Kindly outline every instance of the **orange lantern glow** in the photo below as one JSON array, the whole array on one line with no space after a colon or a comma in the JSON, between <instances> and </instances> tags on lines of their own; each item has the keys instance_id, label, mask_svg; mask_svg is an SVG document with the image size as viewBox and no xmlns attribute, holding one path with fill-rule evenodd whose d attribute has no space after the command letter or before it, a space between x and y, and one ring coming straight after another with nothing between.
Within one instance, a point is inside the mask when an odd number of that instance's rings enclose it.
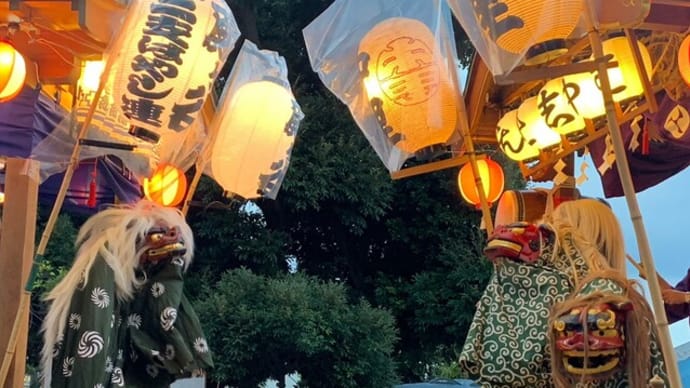
<instances>
[{"instance_id":1,"label":"orange lantern glow","mask_svg":"<svg viewBox=\"0 0 690 388\"><path fill-rule=\"evenodd\" d=\"M19 94L24 84L26 73L26 65L23 56L10 44L6 42L0 42L0 102L5 102L10 100Z\"/></svg>"},{"instance_id":2,"label":"orange lantern glow","mask_svg":"<svg viewBox=\"0 0 690 388\"><path fill-rule=\"evenodd\" d=\"M504 174L500 165L496 162L488 158L486 159L477 161L477 167L481 180L483 189L489 206L498 200L502 193L504 188ZM479 207L480 205L480 200L475 178L470 164L466 163L460 170L458 177L458 184L462 197L469 203Z\"/></svg>"},{"instance_id":3,"label":"orange lantern glow","mask_svg":"<svg viewBox=\"0 0 690 388\"><path fill-rule=\"evenodd\" d=\"M633 52L625 36L618 36L605 40L602 45L604 55L613 54L613 61L618 62L618 66L608 69L608 73L614 102L624 102L640 96L644 94L644 89L640 75L635 64ZM645 45L637 40L637 44L645 70L647 77L651 76L652 66L651 57Z\"/></svg>"},{"instance_id":4,"label":"orange lantern glow","mask_svg":"<svg viewBox=\"0 0 690 388\"><path fill-rule=\"evenodd\" d=\"M501 150L512 160L528 162L538 158L541 152L534 142L528 142L524 135L523 131L525 127L525 123L518 120L518 109L514 109L504 114L497 124L496 133L497 142Z\"/></svg>"},{"instance_id":5,"label":"orange lantern glow","mask_svg":"<svg viewBox=\"0 0 690 388\"><path fill-rule=\"evenodd\" d=\"M396 147L411 154L428 146L446 143L454 132L457 116L456 96L452 78L432 32L423 22L408 18L396 17L387 19L379 23L364 36L359 47L360 68L367 99L381 128Z\"/></svg>"},{"instance_id":6,"label":"orange lantern glow","mask_svg":"<svg viewBox=\"0 0 690 388\"><path fill-rule=\"evenodd\" d=\"M677 56L678 68L681 75L686 84L686 85L690 86L690 34L683 39L683 40L679 48L678 54Z\"/></svg>"},{"instance_id":7,"label":"orange lantern glow","mask_svg":"<svg viewBox=\"0 0 690 388\"><path fill-rule=\"evenodd\" d=\"M185 196L187 188L187 181L183 171L178 168L168 164L161 164L154 172L151 178L145 178L143 184L144 193L146 198L161 205L170 207L175 206L181 203Z\"/></svg>"},{"instance_id":8,"label":"orange lantern glow","mask_svg":"<svg viewBox=\"0 0 690 388\"><path fill-rule=\"evenodd\" d=\"M518 122L523 123L522 134L528 143L535 145L538 149L543 150L551 149L560 144L561 139L560 135L550 128L544 119L540 114L538 107L538 100L535 95L524 100L517 110L517 118Z\"/></svg>"}]
</instances>

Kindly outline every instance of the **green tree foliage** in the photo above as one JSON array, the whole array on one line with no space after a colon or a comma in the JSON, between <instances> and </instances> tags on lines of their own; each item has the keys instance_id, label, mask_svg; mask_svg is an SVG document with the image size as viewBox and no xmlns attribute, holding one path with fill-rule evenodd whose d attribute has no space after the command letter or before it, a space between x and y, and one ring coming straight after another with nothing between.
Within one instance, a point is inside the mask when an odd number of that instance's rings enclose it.
<instances>
[{"instance_id":1,"label":"green tree foliage","mask_svg":"<svg viewBox=\"0 0 690 388\"><path fill-rule=\"evenodd\" d=\"M372 304L393 311L400 338L395 353L400 375L409 380L427 377L433 365L455 359L469 326L478 299L492 268L481 255L486 234L479 229L480 213L462 202L456 184L457 168L394 182L354 122L348 109L327 90L310 67L301 31L330 4L331 0L229 0L237 18L244 17L257 24L240 22L244 36L253 40L261 48L277 51L286 58L293 90L305 114L292 155L291 165L277 200L258 200L260 214L246 215L209 209L191 218L199 243L196 268L203 272L200 282L213 284L221 270L246 266L257 272L271 276L282 269L281 257L293 257L298 261L300 270L310 275L346 283L352 299L364 298ZM508 187L525 187L514 164L505 163ZM463 64L469 63L471 51L462 31L457 31L459 56ZM196 197L227 203L210 182ZM332 386L328 376L309 375L316 386ZM240 379L232 374L233 364L226 364L218 377ZM241 225L249 225L248 231L240 231ZM261 335L273 336L270 331Z\"/></svg>"},{"instance_id":2,"label":"green tree foliage","mask_svg":"<svg viewBox=\"0 0 690 388\"><path fill-rule=\"evenodd\" d=\"M393 318L387 311L371 307L365 300L355 304L349 303L344 285L331 282L326 282L300 274L286 275L274 278L259 276L245 269L238 269L226 273L214 287L207 287L196 306L199 315L212 342L216 367L210 376L219 383L244 388L254 388L268 377L282 380L284 375L297 372L303 377L299 387L346 387L358 388L391 386L395 381L395 369L390 357L396 335Z\"/></svg>"}]
</instances>

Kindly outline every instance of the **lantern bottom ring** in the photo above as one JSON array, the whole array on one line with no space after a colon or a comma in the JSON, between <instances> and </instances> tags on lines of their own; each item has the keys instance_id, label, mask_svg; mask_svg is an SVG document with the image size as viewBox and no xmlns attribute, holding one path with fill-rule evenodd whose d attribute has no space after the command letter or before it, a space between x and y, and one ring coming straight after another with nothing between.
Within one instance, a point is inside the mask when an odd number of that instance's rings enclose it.
<instances>
[{"instance_id":1,"label":"lantern bottom ring","mask_svg":"<svg viewBox=\"0 0 690 388\"><path fill-rule=\"evenodd\" d=\"M526 65L536 65L544 63L556 58L566 53L568 50L566 46L566 41L563 39L552 39L534 45L528 49L524 63Z\"/></svg>"}]
</instances>

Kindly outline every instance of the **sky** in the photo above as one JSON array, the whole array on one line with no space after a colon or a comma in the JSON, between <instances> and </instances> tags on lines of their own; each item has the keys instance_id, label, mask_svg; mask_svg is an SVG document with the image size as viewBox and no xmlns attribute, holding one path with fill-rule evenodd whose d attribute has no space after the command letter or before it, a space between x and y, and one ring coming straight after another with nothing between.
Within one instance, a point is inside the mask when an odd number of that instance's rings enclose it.
<instances>
[{"instance_id":1,"label":"sky","mask_svg":"<svg viewBox=\"0 0 690 388\"><path fill-rule=\"evenodd\" d=\"M686 275L690 264L690 250L684 243L690 239L690 172L690 167L656 186L650 188L637 194L638 204L654 260L657 272L673 286ZM640 261L635 234L627 203L624 197L607 199L618 218L622 228L628 253L638 261ZM600 178L590 157L579 159L579 163L586 162L589 166L585 172L589 179L578 187L582 195L586 196L604 198ZM669 326L674 347L690 342L690 329L687 318ZM628 276L638 280L646 287L646 282L638 277L638 271L628 263ZM646 295L651 305L648 290ZM579 171L579 165L574 171Z\"/></svg>"}]
</instances>

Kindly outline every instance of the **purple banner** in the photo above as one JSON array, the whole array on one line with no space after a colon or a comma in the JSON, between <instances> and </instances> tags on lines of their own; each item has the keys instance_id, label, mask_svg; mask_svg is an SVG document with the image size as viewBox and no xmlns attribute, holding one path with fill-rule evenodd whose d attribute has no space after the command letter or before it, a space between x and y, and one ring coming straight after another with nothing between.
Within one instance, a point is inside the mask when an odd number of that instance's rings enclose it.
<instances>
[{"instance_id":1,"label":"purple banner","mask_svg":"<svg viewBox=\"0 0 690 388\"><path fill-rule=\"evenodd\" d=\"M13 99L7 102L0 104L0 156L9 157L28 158L31 154L34 138L34 115L36 104L40 94L40 89L32 89L25 85L21 92Z\"/></svg>"},{"instance_id":2,"label":"purple banner","mask_svg":"<svg viewBox=\"0 0 690 388\"><path fill-rule=\"evenodd\" d=\"M635 190L639 192L656 185L686 168L690 163L690 97L675 102L664 91L656 95L659 103L659 110L655 113L646 113L621 126L621 130ZM616 160L609 134L589 145L589 149L596 167L600 175L605 197L616 197L624 195L616 166Z\"/></svg>"}]
</instances>

